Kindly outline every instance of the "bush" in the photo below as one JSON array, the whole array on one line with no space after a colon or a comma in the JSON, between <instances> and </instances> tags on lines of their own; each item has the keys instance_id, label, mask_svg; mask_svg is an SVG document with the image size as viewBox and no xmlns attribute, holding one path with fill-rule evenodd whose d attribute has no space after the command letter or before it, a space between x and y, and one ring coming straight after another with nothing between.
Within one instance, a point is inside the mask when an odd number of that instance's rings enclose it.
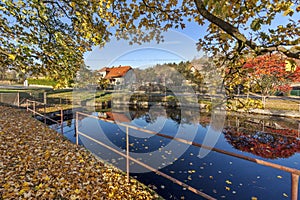
<instances>
[{"instance_id":1,"label":"bush","mask_svg":"<svg viewBox=\"0 0 300 200\"><path fill-rule=\"evenodd\" d=\"M54 87L57 83L56 81L49 79L38 79L28 78L30 79L26 79L28 80L28 84L31 85L39 85L50 86Z\"/></svg>"}]
</instances>

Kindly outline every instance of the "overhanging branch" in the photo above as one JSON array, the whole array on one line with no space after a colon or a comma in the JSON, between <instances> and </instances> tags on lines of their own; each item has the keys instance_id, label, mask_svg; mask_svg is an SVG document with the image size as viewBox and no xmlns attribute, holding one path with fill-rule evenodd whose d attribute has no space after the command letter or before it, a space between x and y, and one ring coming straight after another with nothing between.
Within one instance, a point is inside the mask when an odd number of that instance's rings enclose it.
<instances>
[{"instance_id":1,"label":"overhanging branch","mask_svg":"<svg viewBox=\"0 0 300 200\"><path fill-rule=\"evenodd\" d=\"M274 47L265 47L257 45L256 43L251 40L248 40L245 35L242 34L237 28L225 21L209 12L206 8L202 0L194 0L195 3L198 11L200 15L201 15L210 22L214 24L230 35L238 41L239 47L240 49L242 45L246 45L256 52L257 54L261 54L269 52L279 51L286 55L287 56L293 58L300 59L300 50L296 51L293 51L284 47L280 46Z\"/></svg>"}]
</instances>

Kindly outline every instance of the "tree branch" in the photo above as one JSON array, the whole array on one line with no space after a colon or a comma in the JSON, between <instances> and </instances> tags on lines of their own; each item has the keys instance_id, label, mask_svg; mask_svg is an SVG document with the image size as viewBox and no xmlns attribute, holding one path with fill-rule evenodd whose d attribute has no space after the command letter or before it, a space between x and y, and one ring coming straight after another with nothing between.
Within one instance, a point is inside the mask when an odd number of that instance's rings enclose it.
<instances>
[{"instance_id":1,"label":"tree branch","mask_svg":"<svg viewBox=\"0 0 300 200\"><path fill-rule=\"evenodd\" d=\"M259 46L254 42L252 40L248 40L245 35L242 34L237 28L218 17L210 13L206 8L202 0L194 0L195 3L198 11L202 16L210 22L216 25L228 34L230 35L237 40L238 40L239 46L245 44L257 53L258 55L263 54L269 52L279 51L286 55L287 56L293 58L300 59L300 50L294 51L292 51L286 48L281 46L273 47L267 47Z\"/></svg>"}]
</instances>

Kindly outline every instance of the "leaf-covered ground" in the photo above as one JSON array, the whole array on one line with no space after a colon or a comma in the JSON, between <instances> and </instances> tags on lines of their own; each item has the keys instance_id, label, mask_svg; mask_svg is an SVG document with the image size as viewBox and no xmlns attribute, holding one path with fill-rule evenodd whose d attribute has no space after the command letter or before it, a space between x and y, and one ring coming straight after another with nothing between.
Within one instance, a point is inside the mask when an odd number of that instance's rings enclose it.
<instances>
[{"instance_id":1,"label":"leaf-covered ground","mask_svg":"<svg viewBox=\"0 0 300 200\"><path fill-rule=\"evenodd\" d=\"M71 143L62 136L41 123L30 117L28 113L14 108L6 107L0 105L0 199L94 199L158 199L158 195L152 193L141 184L132 178L128 184L126 181L126 175L113 167L102 163L89 152L83 148Z\"/></svg>"}]
</instances>

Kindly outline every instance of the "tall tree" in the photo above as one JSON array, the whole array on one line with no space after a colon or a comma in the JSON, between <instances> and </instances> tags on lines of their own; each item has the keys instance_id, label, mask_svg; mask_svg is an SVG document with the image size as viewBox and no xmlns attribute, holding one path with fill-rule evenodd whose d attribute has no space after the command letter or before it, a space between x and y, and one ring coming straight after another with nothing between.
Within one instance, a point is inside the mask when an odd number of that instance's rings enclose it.
<instances>
[{"instance_id":1,"label":"tall tree","mask_svg":"<svg viewBox=\"0 0 300 200\"><path fill-rule=\"evenodd\" d=\"M225 55L226 60L236 59L238 55L251 53L260 55L269 52L279 51L289 57L300 59L299 37L300 33L299 18L296 13L300 11L299 0L221 0L217 1L213 0L174 0L170 1L136 0L18 0L1 0L0 5L0 28L1 40L0 53L13 63L14 68L28 72L39 73L47 73L57 79L63 79L60 73L64 70L65 76L72 75L83 62L83 53L91 49L93 45L103 45L113 35L119 38L128 39L132 42L142 43L154 39L162 41L161 31L166 31L172 28L185 28L187 20L196 22L201 26L208 23L207 33L199 38L199 47L215 55ZM287 19L282 23L277 23L278 16Z\"/></svg>"}]
</instances>

